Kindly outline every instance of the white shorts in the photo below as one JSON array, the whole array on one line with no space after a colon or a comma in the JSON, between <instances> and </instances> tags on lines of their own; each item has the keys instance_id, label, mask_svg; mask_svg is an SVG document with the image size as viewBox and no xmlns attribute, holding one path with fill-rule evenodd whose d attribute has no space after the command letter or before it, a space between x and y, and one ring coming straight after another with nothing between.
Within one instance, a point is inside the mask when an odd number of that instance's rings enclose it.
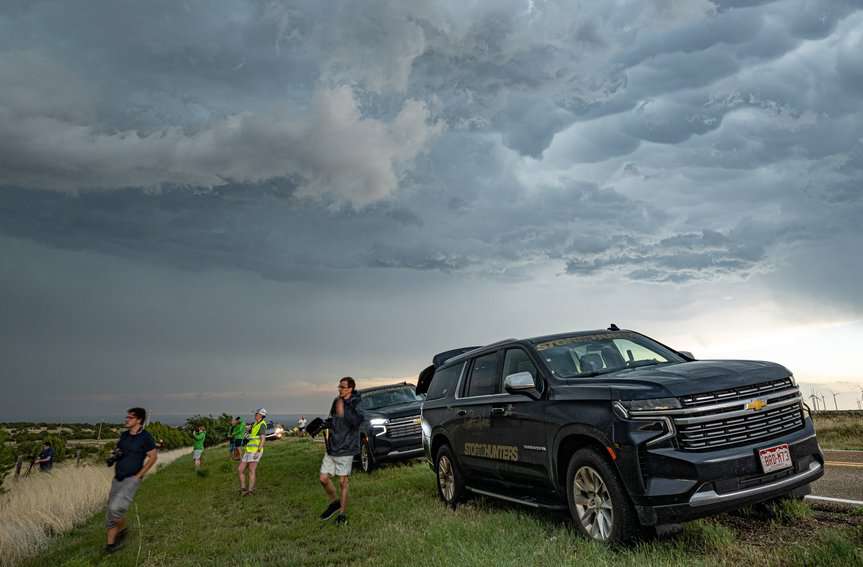
<instances>
[{"instance_id":1,"label":"white shorts","mask_svg":"<svg viewBox=\"0 0 863 567\"><path fill-rule=\"evenodd\" d=\"M192 455L194 460L196 461L200 459L203 452L202 448L199 450L193 450L193 454Z\"/></svg>"},{"instance_id":2,"label":"white shorts","mask_svg":"<svg viewBox=\"0 0 863 567\"><path fill-rule=\"evenodd\" d=\"M328 454L325 454L320 469L320 474L325 474L331 476L350 476L354 457L352 456L332 456Z\"/></svg>"},{"instance_id":3,"label":"white shorts","mask_svg":"<svg viewBox=\"0 0 863 567\"><path fill-rule=\"evenodd\" d=\"M242 456L242 462L255 463L259 462L261 460L263 452L244 452Z\"/></svg>"}]
</instances>

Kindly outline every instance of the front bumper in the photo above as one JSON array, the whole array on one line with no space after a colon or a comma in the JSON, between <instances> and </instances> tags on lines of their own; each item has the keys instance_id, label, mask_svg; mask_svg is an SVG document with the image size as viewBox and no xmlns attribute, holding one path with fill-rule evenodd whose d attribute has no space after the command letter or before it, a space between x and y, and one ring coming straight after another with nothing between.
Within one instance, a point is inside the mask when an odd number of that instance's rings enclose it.
<instances>
[{"instance_id":1,"label":"front bumper","mask_svg":"<svg viewBox=\"0 0 863 567\"><path fill-rule=\"evenodd\" d=\"M643 444L624 447L619 451L618 466L643 525L652 525L690 520L789 494L806 493L809 484L824 475L824 459L817 442L811 419L806 417L802 429L760 442L733 448L705 452L683 451L671 446L648 450ZM763 474L758 456L758 449L788 443L793 467L771 473Z\"/></svg>"},{"instance_id":2,"label":"front bumper","mask_svg":"<svg viewBox=\"0 0 863 567\"><path fill-rule=\"evenodd\" d=\"M424 453L421 435L393 438L383 435L374 438L373 445L373 453L375 461L379 462L386 461L392 461L422 457Z\"/></svg>"}]
</instances>

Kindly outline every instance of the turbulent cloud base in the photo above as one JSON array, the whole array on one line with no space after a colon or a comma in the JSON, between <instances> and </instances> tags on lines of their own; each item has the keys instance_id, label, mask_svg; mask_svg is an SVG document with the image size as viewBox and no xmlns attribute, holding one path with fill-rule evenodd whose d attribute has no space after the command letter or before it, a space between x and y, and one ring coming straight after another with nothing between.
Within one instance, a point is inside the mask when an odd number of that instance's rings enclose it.
<instances>
[{"instance_id":1,"label":"turbulent cloud base","mask_svg":"<svg viewBox=\"0 0 863 567\"><path fill-rule=\"evenodd\" d=\"M33 295L36 278L67 278L74 265L34 272L36 258L80 254L149 266L163 285L178 274L241 274L256 285L298 285L361 297L371 289L409 295L445 318L454 292L475 285L498 298L524 286L605 297L608 312L631 292L645 297L640 306L675 305L670 296L704 311L722 311L732 288L740 309L767 301L786 306L785 318L823 318L827 312L855 318L863 312L856 284L863 276L861 215L863 211L863 6L854 0L676 1L661 0L570 3L551 0L314 2L105 1L80 11L59 0L6 2L0 10L0 224L10 276L0 282L0 293L38 312L40 304L63 304L55 288ZM546 332L550 323L518 313L526 328ZM409 368L374 369L368 375L405 375ZM397 321L409 320L410 307L397 313L379 303ZM293 321L271 329L293 335ZM30 260L18 247L35 241Z\"/></svg>"}]
</instances>

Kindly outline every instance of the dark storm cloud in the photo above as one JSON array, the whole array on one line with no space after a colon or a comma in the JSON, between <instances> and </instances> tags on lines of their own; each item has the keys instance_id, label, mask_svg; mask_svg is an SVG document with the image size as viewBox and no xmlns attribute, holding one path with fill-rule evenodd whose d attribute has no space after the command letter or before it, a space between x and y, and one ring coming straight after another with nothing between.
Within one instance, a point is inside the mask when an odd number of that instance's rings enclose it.
<instances>
[{"instance_id":1,"label":"dark storm cloud","mask_svg":"<svg viewBox=\"0 0 863 567\"><path fill-rule=\"evenodd\" d=\"M88 249L191 269L240 268L278 280L315 279L329 269L391 268L521 278L534 266L550 263L580 278L620 273L638 281L687 282L746 277L787 267L799 249L828 245L832 236L852 240L859 232L861 165L861 13L856 2L687 2L591 3L575 11L565 2L541 1L407 3L379 0L372 2L302 2L164 3L111 2L85 13L58 2L6 4L0 16L0 182L0 231L63 248Z\"/></svg>"}]
</instances>

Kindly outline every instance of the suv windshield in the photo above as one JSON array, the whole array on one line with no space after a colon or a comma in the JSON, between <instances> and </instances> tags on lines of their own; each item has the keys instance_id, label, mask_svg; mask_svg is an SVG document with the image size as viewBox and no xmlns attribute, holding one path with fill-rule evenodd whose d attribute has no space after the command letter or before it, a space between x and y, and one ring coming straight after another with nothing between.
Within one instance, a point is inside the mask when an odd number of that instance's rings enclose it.
<instances>
[{"instance_id":1,"label":"suv windshield","mask_svg":"<svg viewBox=\"0 0 863 567\"><path fill-rule=\"evenodd\" d=\"M360 408L366 410L373 410L389 406L418 401L421 400L410 387L395 388L371 391L362 394L362 399L360 403Z\"/></svg>"},{"instance_id":2,"label":"suv windshield","mask_svg":"<svg viewBox=\"0 0 863 567\"><path fill-rule=\"evenodd\" d=\"M584 377L652 365L684 362L682 358L669 349L643 336L637 334L623 332L565 337L536 344L535 348L556 377L564 378Z\"/></svg>"}]
</instances>

